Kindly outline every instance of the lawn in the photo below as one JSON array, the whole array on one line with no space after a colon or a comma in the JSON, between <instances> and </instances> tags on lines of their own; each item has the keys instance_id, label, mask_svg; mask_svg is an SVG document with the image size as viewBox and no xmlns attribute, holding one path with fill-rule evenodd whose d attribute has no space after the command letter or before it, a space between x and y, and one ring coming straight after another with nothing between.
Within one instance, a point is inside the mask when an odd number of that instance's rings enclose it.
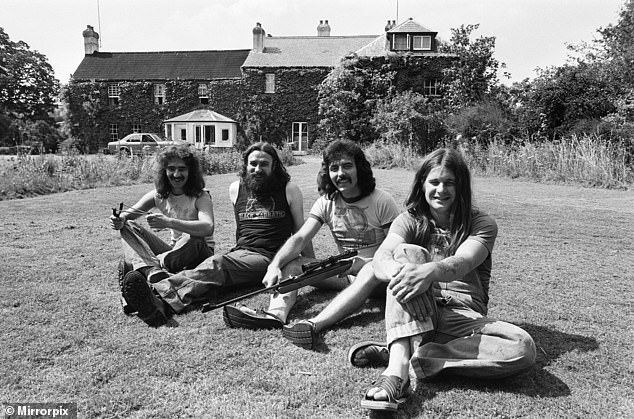
<instances>
[{"instance_id":1,"label":"lawn","mask_svg":"<svg viewBox=\"0 0 634 419\"><path fill-rule=\"evenodd\" d=\"M359 405L363 392L381 370L352 368L346 361L347 348L361 339L383 339L382 302L370 299L364 309L325 334L316 351L307 351L287 343L279 331L253 331L228 329L217 310L203 314L198 310L175 318L174 326L152 329L134 317L121 314L115 268L121 252L117 234L107 226L112 207L123 200L128 206L152 186L148 184L76 191L19 200L1 201L2 231L0 248L5 267L0 274L1 349L0 354L0 402L76 402L80 417L169 418L196 417L275 418L352 418L369 416ZM396 417L634 417L633 309L634 295L634 192L529 183L495 178L476 178L474 182L476 205L496 218L499 226L491 285L490 315L522 326L534 337L538 350L537 368L520 376L500 381L480 381L447 377L417 384L416 392ZM233 246L235 226L227 189L235 174L209 176L206 181L214 197L217 251L222 253ZM378 186L389 191L402 204L414 176L411 170L375 170ZM312 159L289 170L304 192L306 213L317 196L315 184L318 163ZM335 294L306 288L291 316L302 319L319 311ZM318 256L328 256L335 248L329 232L323 227L314 243ZM247 302L254 306L267 304L263 294Z\"/></svg>"}]
</instances>

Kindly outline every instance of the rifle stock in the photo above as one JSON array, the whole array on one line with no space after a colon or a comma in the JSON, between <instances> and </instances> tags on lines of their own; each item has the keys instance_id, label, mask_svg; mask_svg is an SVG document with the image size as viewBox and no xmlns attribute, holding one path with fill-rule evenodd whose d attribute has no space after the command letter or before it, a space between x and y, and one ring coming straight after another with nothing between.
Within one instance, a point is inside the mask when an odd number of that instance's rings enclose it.
<instances>
[{"instance_id":1,"label":"rifle stock","mask_svg":"<svg viewBox=\"0 0 634 419\"><path fill-rule=\"evenodd\" d=\"M329 257L323 260L302 265L302 274L291 276L275 285L254 291L217 304L205 303L202 308L202 313L207 312L259 294L271 291L276 291L284 294L318 282L326 278L343 273L349 269L352 265L354 261L347 259L356 255L358 251L348 251L342 254Z\"/></svg>"}]
</instances>

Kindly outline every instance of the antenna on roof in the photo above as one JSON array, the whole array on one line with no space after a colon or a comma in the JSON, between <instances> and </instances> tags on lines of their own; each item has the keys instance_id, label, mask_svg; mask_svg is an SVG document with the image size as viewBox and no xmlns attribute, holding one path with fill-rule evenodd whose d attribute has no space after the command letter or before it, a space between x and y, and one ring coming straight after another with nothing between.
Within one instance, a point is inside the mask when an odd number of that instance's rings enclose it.
<instances>
[{"instance_id":1,"label":"antenna on roof","mask_svg":"<svg viewBox=\"0 0 634 419\"><path fill-rule=\"evenodd\" d=\"M397 24L399 20L398 16L399 8L399 0L396 0L396 20Z\"/></svg>"},{"instance_id":2,"label":"antenna on roof","mask_svg":"<svg viewBox=\"0 0 634 419\"><path fill-rule=\"evenodd\" d=\"M102 35L100 20L100 4L99 0L97 0L97 4L98 20L99 36L100 34L99 41L99 47L101 50L102 44L101 46L102 41L103 33Z\"/></svg>"}]
</instances>

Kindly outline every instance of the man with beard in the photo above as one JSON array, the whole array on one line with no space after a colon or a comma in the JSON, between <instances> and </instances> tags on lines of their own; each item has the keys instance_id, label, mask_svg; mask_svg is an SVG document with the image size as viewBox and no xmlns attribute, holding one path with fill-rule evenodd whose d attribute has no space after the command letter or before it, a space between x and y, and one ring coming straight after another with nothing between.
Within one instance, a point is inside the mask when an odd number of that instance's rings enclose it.
<instances>
[{"instance_id":1,"label":"man with beard","mask_svg":"<svg viewBox=\"0 0 634 419\"><path fill-rule=\"evenodd\" d=\"M290 178L274 147L264 141L250 146L243 154L243 166L239 180L230 185L229 192L236 218L236 246L226 254L209 257L194 269L183 271L148 286L147 281L137 281L127 287L128 292L124 294L126 301L138 311L140 316L148 325L156 327L165 324L172 313L181 313L193 304L209 301L220 287L257 283L261 282L274 255L282 245L303 223L303 197L299 187L290 182ZM314 257L311 243L307 243L303 250L304 255Z\"/></svg>"},{"instance_id":2,"label":"man with beard","mask_svg":"<svg viewBox=\"0 0 634 419\"><path fill-rule=\"evenodd\" d=\"M354 250L358 251L349 270L338 277L327 278L315 286L322 288L342 290L328 306L314 318L299 321L292 325L285 325L290 311L296 301L297 291L284 294L273 294L267 311L256 311L244 305L225 306L223 316L225 323L231 327L258 328L284 328L283 335L293 343L311 350L314 346L318 334L359 309L376 288L383 297L385 287L374 275L371 262L375 251L383 241L392 222L401 213L398 206L391 195L377 188L370 164L361 148L352 141L338 140L329 144L323 154L322 168L318 177L318 187L322 194L312 206L309 216L301 228L278 251L268 268L263 280L264 286L272 286L288 276L301 273L301 265L313 260L299 254L324 224L328 226L340 252Z\"/></svg>"}]
</instances>

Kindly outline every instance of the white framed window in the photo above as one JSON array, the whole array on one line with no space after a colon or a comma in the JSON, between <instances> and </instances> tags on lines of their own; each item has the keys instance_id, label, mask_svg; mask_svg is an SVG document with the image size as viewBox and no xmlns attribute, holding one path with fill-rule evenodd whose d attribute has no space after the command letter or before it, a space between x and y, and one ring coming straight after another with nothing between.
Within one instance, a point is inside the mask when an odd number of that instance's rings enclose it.
<instances>
[{"instance_id":1,"label":"white framed window","mask_svg":"<svg viewBox=\"0 0 634 419\"><path fill-rule=\"evenodd\" d=\"M119 140L118 127L118 125L116 124L110 124L110 139L111 141L115 141Z\"/></svg>"},{"instance_id":2,"label":"white framed window","mask_svg":"<svg viewBox=\"0 0 634 419\"><path fill-rule=\"evenodd\" d=\"M407 34L396 34L393 36L392 43L392 49L395 50L409 50L409 35Z\"/></svg>"},{"instance_id":3,"label":"white framed window","mask_svg":"<svg viewBox=\"0 0 634 419\"><path fill-rule=\"evenodd\" d=\"M208 104L209 100L209 94L208 85L204 83L199 83L198 86L198 96L201 104Z\"/></svg>"},{"instance_id":4,"label":"white framed window","mask_svg":"<svg viewBox=\"0 0 634 419\"><path fill-rule=\"evenodd\" d=\"M297 151L308 151L308 127L307 122L292 122L292 133L291 140L292 138L291 146L292 150Z\"/></svg>"},{"instance_id":5,"label":"white framed window","mask_svg":"<svg viewBox=\"0 0 634 419\"><path fill-rule=\"evenodd\" d=\"M112 105L117 105L119 104L120 96L120 88L119 84L114 83L108 85L108 94L109 104Z\"/></svg>"},{"instance_id":6,"label":"white framed window","mask_svg":"<svg viewBox=\"0 0 634 419\"><path fill-rule=\"evenodd\" d=\"M132 125L132 132L135 133L140 133L142 131L141 124L137 123Z\"/></svg>"},{"instance_id":7,"label":"white framed window","mask_svg":"<svg viewBox=\"0 0 634 419\"><path fill-rule=\"evenodd\" d=\"M425 79L423 82L423 95L426 96L438 96L439 81L436 79Z\"/></svg>"},{"instance_id":8,"label":"white framed window","mask_svg":"<svg viewBox=\"0 0 634 419\"><path fill-rule=\"evenodd\" d=\"M154 84L154 103L160 105L164 104L166 101L166 88L165 84Z\"/></svg>"},{"instance_id":9,"label":"white framed window","mask_svg":"<svg viewBox=\"0 0 634 419\"><path fill-rule=\"evenodd\" d=\"M271 73L267 73L269 74L265 74L265 93L275 93L275 74Z\"/></svg>"},{"instance_id":10,"label":"white framed window","mask_svg":"<svg viewBox=\"0 0 634 419\"><path fill-rule=\"evenodd\" d=\"M431 50L431 36L414 36L412 37L413 49L416 50Z\"/></svg>"},{"instance_id":11,"label":"white framed window","mask_svg":"<svg viewBox=\"0 0 634 419\"><path fill-rule=\"evenodd\" d=\"M221 141L225 142L229 141L229 130L227 129L222 129L221 132Z\"/></svg>"}]
</instances>

